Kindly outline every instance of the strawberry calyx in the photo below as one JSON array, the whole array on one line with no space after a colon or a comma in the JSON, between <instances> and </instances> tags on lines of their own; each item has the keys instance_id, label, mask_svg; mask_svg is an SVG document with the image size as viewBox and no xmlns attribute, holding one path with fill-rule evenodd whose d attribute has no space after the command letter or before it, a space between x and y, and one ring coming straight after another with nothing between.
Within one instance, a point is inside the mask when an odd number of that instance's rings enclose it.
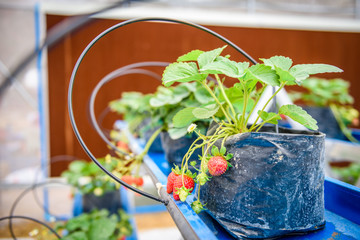
<instances>
[{"instance_id":1,"label":"strawberry calyx","mask_svg":"<svg viewBox=\"0 0 360 240\"><path fill-rule=\"evenodd\" d=\"M193 188L188 189L184 186L181 186L183 187L177 189L176 191L175 189L175 193L179 195L180 200L183 202L185 202L188 195L190 195L190 194L193 190Z\"/></svg>"},{"instance_id":2,"label":"strawberry calyx","mask_svg":"<svg viewBox=\"0 0 360 240\"><path fill-rule=\"evenodd\" d=\"M176 175L180 175L181 174L181 170L180 170L179 166L174 164L174 167L171 169L174 174Z\"/></svg>"}]
</instances>

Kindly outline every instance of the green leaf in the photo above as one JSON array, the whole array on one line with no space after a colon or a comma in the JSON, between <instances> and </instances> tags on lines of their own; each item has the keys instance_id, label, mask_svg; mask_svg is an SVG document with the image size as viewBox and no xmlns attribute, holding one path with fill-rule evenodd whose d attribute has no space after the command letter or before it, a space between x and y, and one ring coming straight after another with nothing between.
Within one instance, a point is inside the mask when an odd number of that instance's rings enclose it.
<instances>
[{"instance_id":1,"label":"green leaf","mask_svg":"<svg viewBox=\"0 0 360 240\"><path fill-rule=\"evenodd\" d=\"M109 238L113 233L115 231L117 222L112 219L106 218L101 218L103 219L98 219L93 221L91 225L91 227L89 231L89 238L92 239L96 239L100 240L104 239L105 240Z\"/></svg>"},{"instance_id":2,"label":"green leaf","mask_svg":"<svg viewBox=\"0 0 360 240\"><path fill-rule=\"evenodd\" d=\"M78 173L82 172L84 168L86 168L88 164L84 161L76 161L72 162L69 166L69 170L73 172Z\"/></svg>"},{"instance_id":3,"label":"green leaf","mask_svg":"<svg viewBox=\"0 0 360 240\"><path fill-rule=\"evenodd\" d=\"M290 70L290 72L295 72L302 71L306 72L311 75L314 74L324 73L339 72L343 72L343 70L335 66L326 64L297 64L299 65L294 65Z\"/></svg>"},{"instance_id":4,"label":"green leaf","mask_svg":"<svg viewBox=\"0 0 360 240\"><path fill-rule=\"evenodd\" d=\"M177 82L181 82L200 81L206 79L206 75L202 74L199 73L197 67L196 63L192 62L175 62L166 67L163 74L162 80L163 84L167 87L171 86L173 83Z\"/></svg>"},{"instance_id":5,"label":"green leaf","mask_svg":"<svg viewBox=\"0 0 360 240\"><path fill-rule=\"evenodd\" d=\"M279 81L282 82L286 82L287 85L295 85L296 83L296 77L291 74L286 70L284 70L275 66L276 71L279 76Z\"/></svg>"},{"instance_id":6,"label":"green leaf","mask_svg":"<svg viewBox=\"0 0 360 240\"><path fill-rule=\"evenodd\" d=\"M195 99L202 104L206 104L212 101L213 101L213 97L210 94L205 88L199 87L194 93Z\"/></svg>"},{"instance_id":7,"label":"green leaf","mask_svg":"<svg viewBox=\"0 0 360 240\"><path fill-rule=\"evenodd\" d=\"M170 100L169 99L169 104L177 104L181 102L182 100L190 95L190 93L187 87L182 85L178 85L180 86L175 87L172 92L172 96Z\"/></svg>"},{"instance_id":8,"label":"green leaf","mask_svg":"<svg viewBox=\"0 0 360 240\"><path fill-rule=\"evenodd\" d=\"M204 107L195 108L192 112L195 117L199 119L204 119L209 118L217 113L219 106L216 104L211 104Z\"/></svg>"},{"instance_id":9,"label":"green leaf","mask_svg":"<svg viewBox=\"0 0 360 240\"><path fill-rule=\"evenodd\" d=\"M280 86L279 78L275 70L274 70L269 66L267 66L263 64L257 64L250 67L250 68L246 70L246 73L243 79L246 81L253 80L257 80L270 85L273 86Z\"/></svg>"},{"instance_id":10,"label":"green leaf","mask_svg":"<svg viewBox=\"0 0 360 240\"><path fill-rule=\"evenodd\" d=\"M278 120L282 120L281 119L280 115L272 112L268 112L270 113L263 111L260 110L259 109L258 114L263 121L266 122L273 124L278 124Z\"/></svg>"},{"instance_id":11,"label":"green leaf","mask_svg":"<svg viewBox=\"0 0 360 240\"><path fill-rule=\"evenodd\" d=\"M66 224L66 229L71 232L73 231L80 230L84 231L88 231L90 227L89 216L88 214L82 214L78 216L78 217L70 219Z\"/></svg>"},{"instance_id":12,"label":"green leaf","mask_svg":"<svg viewBox=\"0 0 360 240\"><path fill-rule=\"evenodd\" d=\"M310 75L315 74L323 73L338 72L343 72L343 70L335 66L330 65L326 64L297 64L299 65L294 65L290 70L289 72L296 78L296 82L299 84L304 80L308 78Z\"/></svg>"},{"instance_id":13,"label":"green leaf","mask_svg":"<svg viewBox=\"0 0 360 240\"><path fill-rule=\"evenodd\" d=\"M293 62L292 61L290 58L282 56L274 56L268 59L261 59L264 63L266 66L270 66L271 67L275 70L275 67L280 68L285 71L288 71L292 65Z\"/></svg>"},{"instance_id":14,"label":"green leaf","mask_svg":"<svg viewBox=\"0 0 360 240\"><path fill-rule=\"evenodd\" d=\"M189 90L187 91L194 92L195 92L197 88L198 83L196 82L185 82L187 83L182 83L178 85L180 86L184 86Z\"/></svg>"},{"instance_id":15,"label":"green leaf","mask_svg":"<svg viewBox=\"0 0 360 240\"><path fill-rule=\"evenodd\" d=\"M205 51L197 50L192 50L192 51L179 57L177 60L177 62L192 61L197 61L198 57Z\"/></svg>"},{"instance_id":16,"label":"green leaf","mask_svg":"<svg viewBox=\"0 0 360 240\"><path fill-rule=\"evenodd\" d=\"M197 117L194 116L193 111L193 110L197 108L193 107L189 107L181 110L176 113L172 120L174 127L178 128L182 128L188 126L193 122L197 120Z\"/></svg>"},{"instance_id":17,"label":"green leaf","mask_svg":"<svg viewBox=\"0 0 360 240\"><path fill-rule=\"evenodd\" d=\"M63 240L88 240L88 238L85 232L80 231L76 231L61 238Z\"/></svg>"},{"instance_id":18,"label":"green leaf","mask_svg":"<svg viewBox=\"0 0 360 240\"><path fill-rule=\"evenodd\" d=\"M182 127L184 128L171 128L168 130L169 136L170 134L171 139L178 139L186 135L187 133L187 127Z\"/></svg>"},{"instance_id":19,"label":"green leaf","mask_svg":"<svg viewBox=\"0 0 360 240\"><path fill-rule=\"evenodd\" d=\"M223 57L219 57L218 59L217 57L217 61L212 62L202 67L200 70L202 73L213 74L223 74L230 77L237 78L241 77L244 75L244 71L249 67L249 63L247 62L239 63L235 62Z\"/></svg>"},{"instance_id":20,"label":"green leaf","mask_svg":"<svg viewBox=\"0 0 360 240\"><path fill-rule=\"evenodd\" d=\"M200 70L201 69L206 65L214 61L221 53L226 46L225 44L225 46L209 51L204 52L198 56L197 60L199 65Z\"/></svg>"},{"instance_id":21,"label":"green leaf","mask_svg":"<svg viewBox=\"0 0 360 240\"><path fill-rule=\"evenodd\" d=\"M299 123L312 130L318 130L317 121L311 117L308 113L299 106L288 104L290 105L285 105L281 106L279 110L279 114L281 114L285 115L289 117L295 121Z\"/></svg>"},{"instance_id":22,"label":"green leaf","mask_svg":"<svg viewBox=\"0 0 360 240\"><path fill-rule=\"evenodd\" d=\"M244 104L244 100L245 99L242 98L238 99L232 102L233 106L234 106L235 110L237 113L241 113L243 112ZM249 98L247 103L246 110L245 108L246 113L250 112L253 107L255 103L254 99L250 98Z\"/></svg>"}]
</instances>

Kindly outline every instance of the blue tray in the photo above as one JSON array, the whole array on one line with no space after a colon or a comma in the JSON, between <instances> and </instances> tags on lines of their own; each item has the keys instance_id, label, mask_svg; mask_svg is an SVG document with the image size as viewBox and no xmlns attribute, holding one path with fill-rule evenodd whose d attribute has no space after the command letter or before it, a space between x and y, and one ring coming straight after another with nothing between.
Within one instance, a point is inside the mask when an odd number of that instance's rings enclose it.
<instances>
[{"instance_id":1,"label":"blue tray","mask_svg":"<svg viewBox=\"0 0 360 240\"><path fill-rule=\"evenodd\" d=\"M355 240L360 239L360 189L356 187L331 178L325 178L325 208L326 225L324 229L319 231L300 236L289 236L281 238L292 240L298 239L315 240L325 239L342 240ZM191 209L190 204L193 199L189 196L186 202L176 201L169 194L167 198L170 200L168 210L178 227L180 231L186 239L204 239L208 240L215 239L235 239L227 232L212 218L205 212L197 214ZM170 172L171 168L165 159L163 154L155 153L150 153L144 158L144 162L149 171L154 183L160 183L166 186L167 176ZM139 142L139 140L134 138L129 133L130 147L137 153L141 152L142 146Z\"/></svg>"}]
</instances>

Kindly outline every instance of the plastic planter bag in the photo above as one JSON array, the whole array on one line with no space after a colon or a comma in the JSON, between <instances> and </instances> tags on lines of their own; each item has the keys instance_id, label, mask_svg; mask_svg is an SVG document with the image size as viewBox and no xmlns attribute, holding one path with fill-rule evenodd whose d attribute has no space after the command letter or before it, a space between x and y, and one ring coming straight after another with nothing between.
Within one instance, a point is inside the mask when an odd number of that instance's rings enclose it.
<instances>
[{"instance_id":1,"label":"plastic planter bag","mask_svg":"<svg viewBox=\"0 0 360 240\"><path fill-rule=\"evenodd\" d=\"M159 135L155 138L154 142L151 145L149 151L152 152L164 152L164 151L162 147L160 135ZM147 143L153 134L158 128L152 128L144 132L143 137L144 135L145 144Z\"/></svg>"},{"instance_id":2,"label":"plastic planter bag","mask_svg":"<svg viewBox=\"0 0 360 240\"><path fill-rule=\"evenodd\" d=\"M150 124L151 122L151 118L145 118L139 127L140 134L143 138L145 140L145 144L147 143L155 131L160 128L160 126L156 127L152 127ZM152 152L164 152L163 148L162 147L160 135L158 135L155 139L153 143L151 145L149 151Z\"/></svg>"},{"instance_id":3,"label":"plastic planter bag","mask_svg":"<svg viewBox=\"0 0 360 240\"><path fill-rule=\"evenodd\" d=\"M175 140L171 139L170 135L166 132L162 132L160 133L162 146L164 150L165 155L165 159L169 162L170 167L174 166L174 164L180 167L181 167L182 160L184 156L187 152L192 143L197 139L196 135L192 133L192 136L185 136ZM199 160L197 155L201 155L201 149L197 149L192 155L192 160ZM190 166L190 170L192 170L191 168Z\"/></svg>"},{"instance_id":4,"label":"plastic planter bag","mask_svg":"<svg viewBox=\"0 0 360 240\"><path fill-rule=\"evenodd\" d=\"M234 157L229 161L232 165L224 175L212 178L208 183L201 187L200 200L205 203L209 213L236 238L274 238L288 234L303 233L323 228L325 224L324 213L324 170L324 146L325 134L284 129L279 129L279 133L274 133L274 128L265 127L259 133L244 133L229 137L225 143L228 153L233 153Z\"/></svg>"},{"instance_id":5,"label":"plastic planter bag","mask_svg":"<svg viewBox=\"0 0 360 240\"><path fill-rule=\"evenodd\" d=\"M304 106L303 109L309 114L318 122L319 130L321 132L325 133L327 138L333 138L343 140L347 140L347 139L341 130L337 121L331 109L327 107L314 107Z\"/></svg>"},{"instance_id":6,"label":"plastic planter bag","mask_svg":"<svg viewBox=\"0 0 360 240\"><path fill-rule=\"evenodd\" d=\"M83 195L82 202L83 212L91 212L91 210L96 209L100 210L101 209L106 209L108 210L110 214L118 214L118 210L122 208L121 207L120 190L117 190L113 191L107 192L100 196L97 196L91 193L92 194L87 194Z\"/></svg>"}]
</instances>

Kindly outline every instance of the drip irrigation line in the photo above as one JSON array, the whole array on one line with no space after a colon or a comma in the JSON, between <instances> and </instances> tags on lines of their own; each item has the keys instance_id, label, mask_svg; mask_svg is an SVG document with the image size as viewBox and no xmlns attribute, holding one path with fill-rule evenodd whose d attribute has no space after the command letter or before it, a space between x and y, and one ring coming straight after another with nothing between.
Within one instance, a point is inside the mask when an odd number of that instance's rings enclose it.
<instances>
[{"instance_id":1,"label":"drip irrigation line","mask_svg":"<svg viewBox=\"0 0 360 240\"><path fill-rule=\"evenodd\" d=\"M14 69L5 79L3 83L0 86L0 99L4 94L6 89L14 82L16 77L33 59L37 57L40 52L44 50L45 47L50 47L64 38L68 33L73 32L88 23L94 21L94 17L99 14L110 10L118 7L130 4L133 0L125 0L121 1L118 1L113 4L109 6L89 14L81 15L77 16L64 20L50 29L42 45L38 47L33 49Z\"/></svg>"},{"instance_id":2,"label":"drip irrigation line","mask_svg":"<svg viewBox=\"0 0 360 240\"><path fill-rule=\"evenodd\" d=\"M118 77L130 74L141 74L150 76L160 81L161 81L161 76L151 71L143 69L136 69L139 67L157 66L164 67L170 64L166 62L141 62L128 65L113 71L108 74L103 78L99 82L95 87L91 94L89 104L90 117L92 125L98 134L106 144L110 146L114 150L119 153L123 155L129 155L129 154L116 147L113 143L110 142L104 134L99 126L95 116L94 106L96 97L99 91L105 84Z\"/></svg>"},{"instance_id":3,"label":"drip irrigation line","mask_svg":"<svg viewBox=\"0 0 360 240\"><path fill-rule=\"evenodd\" d=\"M54 180L50 180L50 181L38 183L38 184L33 185L26 189L16 198L11 207L9 215L9 230L11 234L12 238L16 240L16 237L13 231L12 224L12 217L14 216L14 212L16 207L19 202L27 193L33 189L38 187L41 186L54 183L57 184L65 184L62 182Z\"/></svg>"},{"instance_id":4,"label":"drip irrigation line","mask_svg":"<svg viewBox=\"0 0 360 240\"><path fill-rule=\"evenodd\" d=\"M108 115L111 110L109 107L106 107L99 115L97 119L97 121L101 130L107 135L107 138L110 138L110 135L111 129L108 129L103 126L103 123L106 116Z\"/></svg>"},{"instance_id":5,"label":"drip irrigation line","mask_svg":"<svg viewBox=\"0 0 360 240\"><path fill-rule=\"evenodd\" d=\"M39 176L42 176L39 174L42 169L41 170L41 166L39 166L36 171L35 173L35 177L32 186L32 191L35 201L39 207L43 209L45 213L52 216L56 216L50 212L48 207L47 207L42 203L41 202L36 190L36 184L37 186ZM79 159L81 159L74 156L66 155L58 155L50 158L50 162L48 162L46 167L53 163L65 161L73 161Z\"/></svg>"},{"instance_id":6,"label":"drip irrigation line","mask_svg":"<svg viewBox=\"0 0 360 240\"><path fill-rule=\"evenodd\" d=\"M164 22L181 24L196 28L212 35L226 43L232 47L239 52L255 65L257 63L252 57L239 47L233 43L229 40L217 33L209 29L197 24L184 21L166 18L138 18L125 21L115 25L107 29L101 33L91 41L83 51L77 61L75 65L70 79L68 93L68 108L71 124L73 128L75 135L83 149L94 163L108 175L115 180L115 181L139 194L159 202L163 202L166 206L169 200L164 200L154 196L153 195L140 190L126 183L120 179L110 172L100 164L87 146L82 138L77 126L74 115L73 110L73 105L72 101L73 89L76 75L81 63L89 50L102 38L109 33L115 30L130 24L142 22Z\"/></svg>"},{"instance_id":7,"label":"drip irrigation line","mask_svg":"<svg viewBox=\"0 0 360 240\"><path fill-rule=\"evenodd\" d=\"M52 232L58 239L61 239L61 237L55 230L45 223L41 221L31 217L25 216L5 216L7 217L2 217L0 218L0 222L8 219L10 222L13 219L24 219L32 221L38 223L42 225ZM12 235L13 239L16 239L14 235Z\"/></svg>"}]
</instances>

